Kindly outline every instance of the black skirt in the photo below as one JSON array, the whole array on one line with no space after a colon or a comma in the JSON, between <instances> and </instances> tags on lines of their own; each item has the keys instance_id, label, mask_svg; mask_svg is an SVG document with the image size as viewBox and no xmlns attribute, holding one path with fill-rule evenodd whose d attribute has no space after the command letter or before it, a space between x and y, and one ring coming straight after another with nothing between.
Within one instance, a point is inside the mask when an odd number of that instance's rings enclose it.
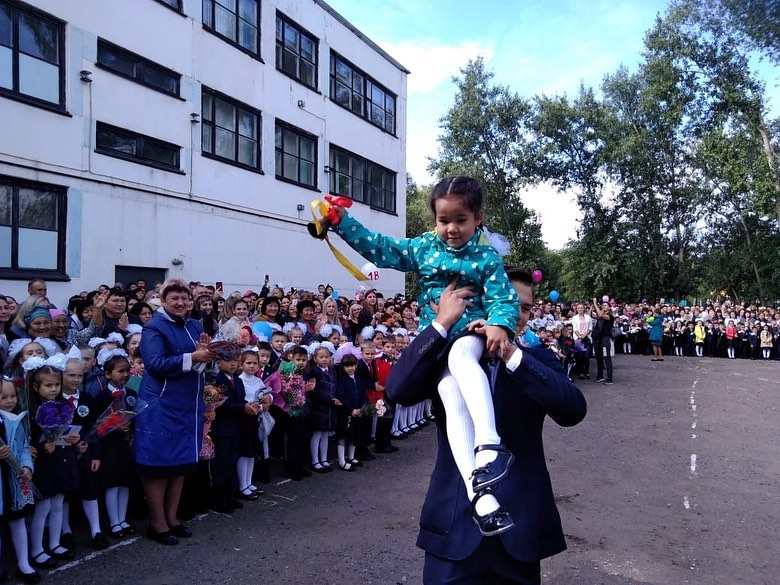
<instances>
[{"instance_id":1,"label":"black skirt","mask_svg":"<svg viewBox=\"0 0 780 585\"><path fill-rule=\"evenodd\" d=\"M114 431L103 439L101 443L101 465L99 470L102 486L106 488L119 487L130 487L136 472L132 452L125 433L121 431Z\"/></svg>"},{"instance_id":2,"label":"black skirt","mask_svg":"<svg viewBox=\"0 0 780 585\"><path fill-rule=\"evenodd\" d=\"M239 447L239 456L244 457L250 457L255 458L260 456L262 452L262 445L259 439L258 432L258 417L254 415L244 414L241 418L240 424Z\"/></svg>"},{"instance_id":3,"label":"black skirt","mask_svg":"<svg viewBox=\"0 0 780 585\"><path fill-rule=\"evenodd\" d=\"M44 498L49 498L57 494L73 495L78 494L80 487L80 479L76 446L56 446L53 454L45 454L43 442L38 447L38 456L35 462L35 468L33 478L34 483Z\"/></svg>"}]
</instances>

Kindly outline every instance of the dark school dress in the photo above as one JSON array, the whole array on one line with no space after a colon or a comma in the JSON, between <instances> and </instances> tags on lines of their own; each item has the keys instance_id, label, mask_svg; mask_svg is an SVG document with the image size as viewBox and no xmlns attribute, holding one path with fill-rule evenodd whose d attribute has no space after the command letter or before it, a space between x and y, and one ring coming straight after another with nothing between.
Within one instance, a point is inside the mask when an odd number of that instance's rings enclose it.
<instances>
[{"instance_id":1,"label":"dark school dress","mask_svg":"<svg viewBox=\"0 0 780 585\"><path fill-rule=\"evenodd\" d=\"M112 431L99 441L99 448L102 459L99 471L102 488L123 487L130 487L134 482L135 476L134 459L132 449L132 421L130 430L126 432L119 429ZM116 400L124 400L128 406L133 406L138 394L128 389L116 389L109 385L100 395L97 401L99 413L101 413Z\"/></svg>"},{"instance_id":2,"label":"dark school dress","mask_svg":"<svg viewBox=\"0 0 780 585\"><path fill-rule=\"evenodd\" d=\"M93 459L102 461L100 440L89 445L87 451L78 458L78 466L80 477L80 488L78 493L68 495L68 501L83 500L94 500L98 498L100 491L100 472L93 472L91 468ZM74 411L73 425L78 425L82 427L79 433L83 441L104 409L100 409L97 399L83 391L79 391L77 395L62 395Z\"/></svg>"},{"instance_id":3,"label":"dark school dress","mask_svg":"<svg viewBox=\"0 0 780 585\"><path fill-rule=\"evenodd\" d=\"M355 424L350 424L350 416L353 410L362 408L366 404L367 400L365 392L358 387L358 382L356 376L350 376L342 372L337 377L335 396L342 404L336 407L337 418L336 431L336 435L337 439L341 439L354 441L355 435Z\"/></svg>"},{"instance_id":4,"label":"dark school dress","mask_svg":"<svg viewBox=\"0 0 780 585\"><path fill-rule=\"evenodd\" d=\"M236 376L229 376L221 371L215 378L215 385L220 387L226 400L215 410L215 418L211 426L210 435L214 443L215 456L210 462L212 480L213 486L222 497L230 497L233 491L238 490L237 463L240 451L241 419L245 413L244 408L245 404L243 382Z\"/></svg>"},{"instance_id":5,"label":"dark school dress","mask_svg":"<svg viewBox=\"0 0 780 585\"><path fill-rule=\"evenodd\" d=\"M76 445L56 446L51 454L47 453L45 447L45 437L33 414L30 421L31 433L31 445L38 449L34 467L33 482L44 498L49 498L57 494L64 494L68 496L79 493L80 485L80 476L78 468L78 454ZM63 401L62 397L57 397L56 401Z\"/></svg>"},{"instance_id":6,"label":"dark school dress","mask_svg":"<svg viewBox=\"0 0 780 585\"><path fill-rule=\"evenodd\" d=\"M336 377L334 369L330 367L323 370L320 366L314 366L304 375L305 380L314 379L316 383L314 389L307 394L308 418L313 431L330 431L334 429L333 397L335 397Z\"/></svg>"},{"instance_id":7,"label":"dark school dress","mask_svg":"<svg viewBox=\"0 0 780 585\"><path fill-rule=\"evenodd\" d=\"M239 456L256 458L262 455L262 444L259 439L258 430L258 416L250 414L243 411L240 419L239 436ZM236 392L239 397L244 396L244 404L248 403L245 397L245 388L240 376L235 376L236 384Z\"/></svg>"}]
</instances>

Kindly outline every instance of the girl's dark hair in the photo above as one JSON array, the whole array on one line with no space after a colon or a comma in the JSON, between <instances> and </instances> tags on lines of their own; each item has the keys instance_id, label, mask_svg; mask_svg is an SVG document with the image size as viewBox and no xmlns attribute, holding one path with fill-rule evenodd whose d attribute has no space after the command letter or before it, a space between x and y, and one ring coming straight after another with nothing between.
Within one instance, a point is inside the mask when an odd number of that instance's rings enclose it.
<instances>
[{"instance_id":1,"label":"girl's dark hair","mask_svg":"<svg viewBox=\"0 0 780 585\"><path fill-rule=\"evenodd\" d=\"M120 361L123 361L129 364L129 359L123 356L119 355L115 355L105 361L102 367L103 370L106 374L111 373Z\"/></svg>"},{"instance_id":2,"label":"girl's dark hair","mask_svg":"<svg viewBox=\"0 0 780 585\"><path fill-rule=\"evenodd\" d=\"M301 346L295 346L289 350L289 355L291 359L297 356L305 355L308 359L308 353L306 349Z\"/></svg>"},{"instance_id":3,"label":"girl's dark hair","mask_svg":"<svg viewBox=\"0 0 780 585\"><path fill-rule=\"evenodd\" d=\"M37 382L40 375L47 375L54 374L59 375L61 382L62 380L62 371L50 365L45 365L27 374L27 389L29 400L29 409L33 419L34 418L33 414L43 402L42 398L38 394L35 390L34 387Z\"/></svg>"},{"instance_id":4,"label":"girl's dark hair","mask_svg":"<svg viewBox=\"0 0 780 585\"><path fill-rule=\"evenodd\" d=\"M271 353L273 352L271 345L267 342L261 341L257 343L257 347L258 351L267 351Z\"/></svg>"},{"instance_id":5,"label":"girl's dark hair","mask_svg":"<svg viewBox=\"0 0 780 585\"><path fill-rule=\"evenodd\" d=\"M476 214L483 210L484 200L484 192L481 183L475 179L467 176L455 176L445 178L440 181L432 189L429 202L432 213L436 214L436 200L454 196L461 198L465 203L469 211Z\"/></svg>"},{"instance_id":6,"label":"girl's dark hair","mask_svg":"<svg viewBox=\"0 0 780 585\"><path fill-rule=\"evenodd\" d=\"M343 371L344 367L354 366L358 363L356 356L352 354L347 354L342 357L340 365Z\"/></svg>"}]
</instances>

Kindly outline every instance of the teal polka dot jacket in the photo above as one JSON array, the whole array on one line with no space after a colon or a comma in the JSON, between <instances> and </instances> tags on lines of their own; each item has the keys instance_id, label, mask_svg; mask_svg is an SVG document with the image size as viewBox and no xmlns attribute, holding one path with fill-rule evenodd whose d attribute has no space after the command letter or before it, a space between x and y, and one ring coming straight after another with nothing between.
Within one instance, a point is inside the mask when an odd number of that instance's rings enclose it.
<instances>
[{"instance_id":1,"label":"teal polka dot jacket","mask_svg":"<svg viewBox=\"0 0 780 585\"><path fill-rule=\"evenodd\" d=\"M346 212L339 224L332 228L351 247L368 260L382 268L389 268L404 272L415 272L419 275L421 291L418 302L421 309L420 326L425 328L434 320L435 314L429 304L430 300L437 304L443 291L455 276L459 276L458 288L472 285L476 293L471 306L451 330L448 336L454 336L465 330L468 323L476 319L486 319L488 325L498 325L507 329L510 339L514 337L515 327L518 317L517 296L507 277L502 260L482 230L478 230L469 242L459 248L453 248L445 244L434 231L414 238L396 238L371 231Z\"/></svg>"}]
</instances>

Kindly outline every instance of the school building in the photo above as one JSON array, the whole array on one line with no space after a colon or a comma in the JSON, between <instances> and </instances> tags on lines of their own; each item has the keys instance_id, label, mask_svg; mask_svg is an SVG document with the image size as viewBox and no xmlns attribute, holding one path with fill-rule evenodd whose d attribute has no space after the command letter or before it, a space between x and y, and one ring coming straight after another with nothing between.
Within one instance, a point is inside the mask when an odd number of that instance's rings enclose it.
<instances>
[{"instance_id":1,"label":"school building","mask_svg":"<svg viewBox=\"0 0 780 585\"><path fill-rule=\"evenodd\" d=\"M405 233L406 69L322 0L0 0L0 292L26 298L26 281L33 276L45 277L54 303L98 285L144 278L148 283L174 276L211 283L223 280L226 291L258 289L267 273L272 283L312 290L326 282L352 296L360 283L336 262L325 243L309 237L310 203L330 192L353 198L353 214L372 229L399 236ZM383 269L376 287L385 292L403 291L403 274ZM332 240L359 267L366 263L335 235Z\"/></svg>"}]
</instances>

